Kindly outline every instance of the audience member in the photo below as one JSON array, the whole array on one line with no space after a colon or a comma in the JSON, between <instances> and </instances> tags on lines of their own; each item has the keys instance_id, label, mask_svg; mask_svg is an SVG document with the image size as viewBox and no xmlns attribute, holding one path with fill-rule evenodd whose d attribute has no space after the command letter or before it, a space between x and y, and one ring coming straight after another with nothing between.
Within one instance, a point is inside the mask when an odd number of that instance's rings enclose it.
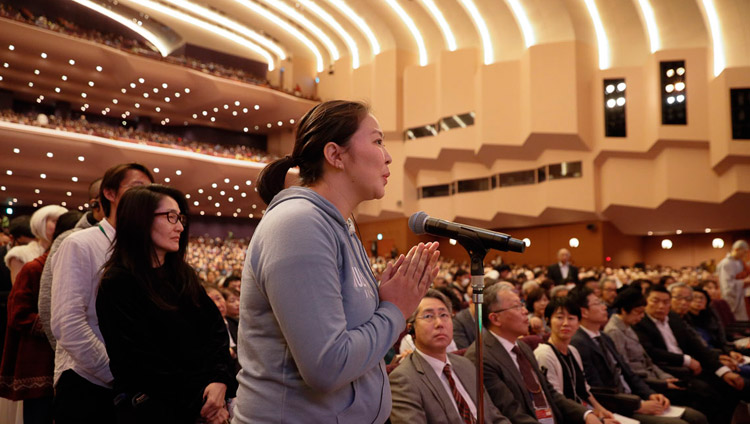
<instances>
[{"instance_id":1,"label":"audience member","mask_svg":"<svg viewBox=\"0 0 750 424\"><path fill-rule=\"evenodd\" d=\"M562 247L557 254L558 262L549 266L547 273L547 277L554 281L555 285L565 284L569 282L578 284L579 280L579 269L570 263L571 256L570 251Z\"/></svg>"},{"instance_id":2,"label":"audience member","mask_svg":"<svg viewBox=\"0 0 750 424\"><path fill-rule=\"evenodd\" d=\"M134 423L195 422L199 419L210 424L225 423L229 416L224 399L233 397L236 389L229 349L229 338L221 315L199 283L196 273L183 261L188 239L187 203L184 194L175 189L158 185L131 188L123 194L117 204L115 237L110 257L104 265L96 302L96 313L109 358L113 378L115 413L117 421Z\"/></svg>"},{"instance_id":3,"label":"audience member","mask_svg":"<svg viewBox=\"0 0 750 424\"><path fill-rule=\"evenodd\" d=\"M27 263L22 267L18 274L8 300L8 325L0 368L0 396L14 401L23 400L23 423L28 424L52 423L54 352L48 344L39 320L37 307L41 274L49 252L45 251L42 255ZM70 211L58 216L52 233L45 235L47 239L53 240L61 233L73 227L80 217L81 213L77 211Z\"/></svg>"},{"instance_id":4,"label":"audience member","mask_svg":"<svg viewBox=\"0 0 750 424\"><path fill-rule=\"evenodd\" d=\"M432 423L456 423L473 424L476 420L477 414L476 401L477 397L476 370L469 359L445 351L452 337L451 304L445 296L435 290L429 290L408 322L412 329L416 347L415 351L403 360L400 364L389 376L393 401L390 419L393 424ZM511 423L494 406L485 390L484 395L484 423Z\"/></svg>"},{"instance_id":5,"label":"audience member","mask_svg":"<svg viewBox=\"0 0 750 424\"><path fill-rule=\"evenodd\" d=\"M68 211L67 209L58 205L48 205L39 209L32 214L29 224L34 240L24 245L19 245L12 248L6 253L4 260L6 266L10 269L11 279L11 283L13 283L17 274L24 264L40 256L48 249L52 242L50 238L54 232L55 227L58 217Z\"/></svg>"},{"instance_id":6,"label":"audience member","mask_svg":"<svg viewBox=\"0 0 750 424\"><path fill-rule=\"evenodd\" d=\"M100 201L106 217L96 226L70 234L61 244L55 256L51 296L51 330L57 342L55 354L55 395L54 412L56 424L77 423L98 423L114 421L112 382L113 378L109 366L109 360L102 338L96 313L96 295L99 285L102 266L109 257L111 244L115 236L116 211L120 199L129 188L152 183L153 178L149 170L141 164L132 163L113 166L106 171L101 184Z\"/></svg>"},{"instance_id":7,"label":"audience member","mask_svg":"<svg viewBox=\"0 0 750 424\"><path fill-rule=\"evenodd\" d=\"M617 295L617 289L618 289L616 280L612 277L608 277L601 280L600 285L601 298L607 308L608 316L611 316L616 311L613 305L614 300Z\"/></svg>"},{"instance_id":8,"label":"audience member","mask_svg":"<svg viewBox=\"0 0 750 424\"><path fill-rule=\"evenodd\" d=\"M575 347L570 344L571 339L579 327L580 309L569 297L565 298L559 297L552 300L545 309L545 318L551 330L550 338L547 343L542 343L533 351L542 371L553 388L567 398L583 405L592 407L595 414L601 419L614 419L613 414L601 405L590 392L590 388L585 379L580 355Z\"/></svg>"},{"instance_id":9,"label":"audience member","mask_svg":"<svg viewBox=\"0 0 750 424\"><path fill-rule=\"evenodd\" d=\"M608 322L606 307L602 300L586 287L578 287L571 295L581 310L581 325L570 341L579 350L583 363L587 382L593 387L614 389L617 394L634 394L642 400L631 408L623 407L623 403L616 398L604 404L609 408L646 424L653 423L707 424L706 416L697 411L687 407L680 418L659 417L670 407L670 400L662 394L658 393L648 386L643 379L633 372L617 350L611 339L599 330Z\"/></svg>"},{"instance_id":10,"label":"audience member","mask_svg":"<svg viewBox=\"0 0 750 424\"><path fill-rule=\"evenodd\" d=\"M530 325L530 329L532 334L540 335L549 334L550 329L544 317L544 313L549 301L546 292L540 287L528 292L525 305L529 315L528 316Z\"/></svg>"},{"instance_id":11,"label":"audience member","mask_svg":"<svg viewBox=\"0 0 750 424\"><path fill-rule=\"evenodd\" d=\"M722 298L728 302L734 315L736 320L745 321L749 320L745 301L745 288L750 286L750 276L746 276L741 278L738 275L744 272L746 256L750 250L748 244L745 240L737 240L732 246L732 248L725 258L721 260L717 266L717 273L721 290Z\"/></svg>"},{"instance_id":12,"label":"audience member","mask_svg":"<svg viewBox=\"0 0 750 424\"><path fill-rule=\"evenodd\" d=\"M499 284L490 287L484 292L483 315L482 319L486 329L482 332L483 354L483 364L474 364L483 366L484 384L495 406L515 424L547 422L592 423L600 422L597 416L581 405L559 393L552 387L541 372L531 349L517 338L528 334L528 315L518 295ZM465 356L476 362L476 340L467 350Z\"/></svg>"}]
</instances>

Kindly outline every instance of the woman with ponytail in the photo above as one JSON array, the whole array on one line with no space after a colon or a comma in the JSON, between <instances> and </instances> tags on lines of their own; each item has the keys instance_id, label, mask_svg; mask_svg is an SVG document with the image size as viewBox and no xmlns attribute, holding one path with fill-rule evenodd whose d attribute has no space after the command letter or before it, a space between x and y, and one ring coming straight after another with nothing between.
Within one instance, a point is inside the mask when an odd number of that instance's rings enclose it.
<instances>
[{"instance_id":1,"label":"woman with ponytail","mask_svg":"<svg viewBox=\"0 0 750 424\"><path fill-rule=\"evenodd\" d=\"M359 102L331 101L314 106L299 122L292 154L269 164L259 176L258 191L268 206L249 246L242 278L238 356L241 367L234 423L338 422L343 423L384 423L390 414L391 396L383 358L405 327L405 320L415 309L437 273L438 243L420 244L388 265L379 282L373 276L366 253L357 235L351 215L361 202L384 197L391 158L384 146L382 130L367 106ZM287 171L298 166L301 185L284 189Z\"/></svg>"}]
</instances>

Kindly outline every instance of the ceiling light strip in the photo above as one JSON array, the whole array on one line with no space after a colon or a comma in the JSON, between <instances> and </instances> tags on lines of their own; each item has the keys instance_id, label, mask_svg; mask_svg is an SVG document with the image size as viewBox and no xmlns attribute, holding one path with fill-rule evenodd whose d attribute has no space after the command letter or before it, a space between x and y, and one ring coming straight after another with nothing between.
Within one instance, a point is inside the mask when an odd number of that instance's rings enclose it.
<instances>
[{"instance_id":1,"label":"ceiling light strip","mask_svg":"<svg viewBox=\"0 0 750 424\"><path fill-rule=\"evenodd\" d=\"M481 37L484 55L484 64L488 65L494 62L494 51L489 31L485 22L476 6L472 0L461 0L462 5L466 9L470 16Z\"/></svg>"},{"instance_id":2,"label":"ceiling light strip","mask_svg":"<svg viewBox=\"0 0 750 424\"><path fill-rule=\"evenodd\" d=\"M435 4L433 0L421 0L421 2L436 22L441 30L442 33L449 51L455 51L457 48L456 40L449 24L440 10Z\"/></svg>"},{"instance_id":3,"label":"ceiling light strip","mask_svg":"<svg viewBox=\"0 0 750 424\"><path fill-rule=\"evenodd\" d=\"M327 0L342 13L364 33L371 47L372 54L377 56L380 52L380 45L374 33L363 19L358 15L342 0Z\"/></svg>"},{"instance_id":4,"label":"ceiling light strip","mask_svg":"<svg viewBox=\"0 0 750 424\"><path fill-rule=\"evenodd\" d=\"M323 44L334 61L338 60L340 56L338 49L328 35L316 25L296 10L284 3L278 0L261 0L278 10L285 15L302 26L316 36L319 41Z\"/></svg>"},{"instance_id":5,"label":"ceiling light strip","mask_svg":"<svg viewBox=\"0 0 750 424\"><path fill-rule=\"evenodd\" d=\"M420 66L426 66L428 63L428 57L425 42L419 30L413 20L399 4L396 0L386 0L389 6L394 10L410 31L417 45L419 54L419 62Z\"/></svg>"},{"instance_id":6,"label":"ceiling light strip","mask_svg":"<svg viewBox=\"0 0 750 424\"><path fill-rule=\"evenodd\" d=\"M638 0L638 1L642 16L646 24L650 42L650 52L653 53L661 49L660 43L661 44L658 28L655 17L654 11L649 0Z\"/></svg>"},{"instance_id":7,"label":"ceiling light strip","mask_svg":"<svg viewBox=\"0 0 750 424\"><path fill-rule=\"evenodd\" d=\"M600 16L596 5L595 0L584 0L586 6L593 22L594 27L597 39L599 59L599 66L601 70L607 69L611 66L611 62L609 42Z\"/></svg>"},{"instance_id":8,"label":"ceiling light strip","mask_svg":"<svg viewBox=\"0 0 750 424\"><path fill-rule=\"evenodd\" d=\"M359 51L356 43L354 40L332 16L311 0L299 0L304 6L307 9L317 16L336 32L344 41L352 57L352 69L358 69L360 65Z\"/></svg>"},{"instance_id":9,"label":"ceiling light strip","mask_svg":"<svg viewBox=\"0 0 750 424\"><path fill-rule=\"evenodd\" d=\"M157 35L149 31L130 19L118 14L113 11L108 9L89 0L72 0L77 3L93 10L125 26L143 37L157 48L162 57L168 56L171 50Z\"/></svg>"},{"instance_id":10,"label":"ceiling light strip","mask_svg":"<svg viewBox=\"0 0 750 424\"><path fill-rule=\"evenodd\" d=\"M186 10L188 10L200 16L202 16L218 24L235 31L273 52L281 60L285 60L287 57L286 53L278 44L243 25L209 9L185 0L163 0L165 1Z\"/></svg>"},{"instance_id":11,"label":"ceiling light strip","mask_svg":"<svg viewBox=\"0 0 750 424\"><path fill-rule=\"evenodd\" d=\"M148 0L130 0L131 2L165 14L167 14L189 24L193 25L214 33L222 37L232 41L262 56L267 62L269 71L274 71L274 61L269 52L256 44L238 35L219 27L186 14L176 9Z\"/></svg>"},{"instance_id":12,"label":"ceiling light strip","mask_svg":"<svg viewBox=\"0 0 750 424\"><path fill-rule=\"evenodd\" d=\"M525 43L525 47L528 48L536 44L535 35L530 21L524 9L519 0L506 0L512 11L518 24L521 28Z\"/></svg>"},{"instance_id":13,"label":"ceiling light strip","mask_svg":"<svg viewBox=\"0 0 750 424\"><path fill-rule=\"evenodd\" d=\"M316 59L316 68L317 72L322 72L324 69L324 64L322 55L316 44L296 28L267 9L254 2L243 0L235 0L235 1L248 9L272 22L286 31L296 38L301 42L312 52Z\"/></svg>"},{"instance_id":14,"label":"ceiling light strip","mask_svg":"<svg viewBox=\"0 0 750 424\"><path fill-rule=\"evenodd\" d=\"M726 66L726 62L723 39L721 29L720 21L713 0L702 0L703 8L710 28L713 48L713 53L714 77L719 76Z\"/></svg>"}]
</instances>

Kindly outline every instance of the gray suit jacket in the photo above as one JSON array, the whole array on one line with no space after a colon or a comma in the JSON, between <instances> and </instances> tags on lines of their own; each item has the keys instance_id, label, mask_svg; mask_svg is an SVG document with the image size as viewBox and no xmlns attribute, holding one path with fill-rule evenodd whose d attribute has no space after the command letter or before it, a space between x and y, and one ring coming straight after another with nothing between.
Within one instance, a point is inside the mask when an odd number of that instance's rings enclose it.
<instances>
[{"instance_id":1,"label":"gray suit jacket","mask_svg":"<svg viewBox=\"0 0 750 424\"><path fill-rule=\"evenodd\" d=\"M461 418L452 402L452 394L446 390L439 377L425 360L416 352L406 357L403 361L389 376L393 401L390 419L393 424L403 423L408 424L420 423L441 424L462 423ZM452 354L448 355L453 370L470 396L476 406L476 371L472 363L466 358ZM508 424L512 423L498 411L485 391L484 395L485 423Z\"/></svg>"},{"instance_id":2,"label":"gray suit jacket","mask_svg":"<svg viewBox=\"0 0 750 424\"><path fill-rule=\"evenodd\" d=\"M515 424L537 424L533 404L520 372L509 354L496 338L485 328L482 333L483 351L483 367L485 387L496 407ZM525 343L518 341L517 345L529 361L534 371L552 410L557 423L583 423L586 408L555 391L541 372L532 351ZM476 341L467 350L465 356L475 362L476 357Z\"/></svg>"},{"instance_id":3,"label":"gray suit jacket","mask_svg":"<svg viewBox=\"0 0 750 424\"><path fill-rule=\"evenodd\" d=\"M633 329L623 322L621 318L615 314L611 316L603 331L606 334L611 338L615 345L616 349L622 356L628 364L633 372L644 378L649 379L665 380L674 376L664 371L654 364L652 360L645 351Z\"/></svg>"},{"instance_id":4,"label":"gray suit jacket","mask_svg":"<svg viewBox=\"0 0 750 424\"><path fill-rule=\"evenodd\" d=\"M457 349L463 349L468 347L475 340L476 328L476 322L470 312L471 305L463 310L461 310L453 319L453 338L456 345Z\"/></svg>"}]
</instances>

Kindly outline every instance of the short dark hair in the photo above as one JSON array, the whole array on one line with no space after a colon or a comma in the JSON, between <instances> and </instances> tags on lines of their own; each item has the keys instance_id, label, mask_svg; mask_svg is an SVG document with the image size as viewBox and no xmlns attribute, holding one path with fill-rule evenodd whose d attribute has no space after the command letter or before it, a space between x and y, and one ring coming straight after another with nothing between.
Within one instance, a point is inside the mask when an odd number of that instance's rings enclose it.
<instances>
[{"instance_id":1,"label":"short dark hair","mask_svg":"<svg viewBox=\"0 0 750 424\"><path fill-rule=\"evenodd\" d=\"M567 297L557 297L551 300L549 304L545 307L544 316L549 326L550 318L558 309L562 309L566 311L571 315L576 316L580 321L581 317L581 313L579 305L571 298L566 296Z\"/></svg>"},{"instance_id":2,"label":"short dark hair","mask_svg":"<svg viewBox=\"0 0 750 424\"><path fill-rule=\"evenodd\" d=\"M36 238L32 232L30 223L31 217L28 215L22 215L14 218L10 220L9 227L9 232L11 236L15 239L22 237Z\"/></svg>"},{"instance_id":3,"label":"short dark hair","mask_svg":"<svg viewBox=\"0 0 750 424\"><path fill-rule=\"evenodd\" d=\"M291 167L298 166L302 185L307 186L314 184L323 174L324 156L324 148L329 142L333 142L342 147L347 146L352 136L359 128L360 124L370 111L369 106L361 102L338 100L322 102L309 110L300 120L297 127L294 147L291 155L280 158L266 166L259 174L257 187L258 193L266 204L270 204L274 196L283 190L287 172Z\"/></svg>"},{"instance_id":4,"label":"short dark hair","mask_svg":"<svg viewBox=\"0 0 750 424\"><path fill-rule=\"evenodd\" d=\"M588 296L594 293L594 291L584 285L580 285L575 287L569 292L568 296L574 304L578 306L580 309L584 308L589 309Z\"/></svg>"},{"instance_id":5,"label":"short dark hair","mask_svg":"<svg viewBox=\"0 0 750 424\"><path fill-rule=\"evenodd\" d=\"M643 294L639 285L630 285L619 293L618 294L613 302L613 307L618 311L623 311L627 314L637 307L646 306L646 298Z\"/></svg>"},{"instance_id":6,"label":"short dark hair","mask_svg":"<svg viewBox=\"0 0 750 424\"><path fill-rule=\"evenodd\" d=\"M139 171L145 174L153 184L154 179L150 171L143 165L136 163L126 163L113 166L106 171L102 179L99 191L99 199L105 215L109 217L111 209L111 202L104 194L105 189L111 190L117 192L128 171L133 170Z\"/></svg>"},{"instance_id":7,"label":"short dark hair","mask_svg":"<svg viewBox=\"0 0 750 424\"><path fill-rule=\"evenodd\" d=\"M598 283L599 279L593 276L588 276L590 277L586 277L580 280L580 284L583 285L585 285L592 281Z\"/></svg>"},{"instance_id":8,"label":"short dark hair","mask_svg":"<svg viewBox=\"0 0 750 424\"><path fill-rule=\"evenodd\" d=\"M428 289L427 293L424 295L423 299L430 298L437 299L441 301L446 307L449 313L453 312L450 300L442 293L434 289ZM408 317L407 323L414 323L416 316L419 311L419 307L418 306L409 318Z\"/></svg>"},{"instance_id":9,"label":"short dark hair","mask_svg":"<svg viewBox=\"0 0 750 424\"><path fill-rule=\"evenodd\" d=\"M693 293L695 296L695 293L699 293L705 296L706 300L706 307L708 307L710 305L711 299L709 295L703 288L699 287L693 287Z\"/></svg>"},{"instance_id":10,"label":"short dark hair","mask_svg":"<svg viewBox=\"0 0 750 424\"><path fill-rule=\"evenodd\" d=\"M671 299L671 294L664 285L658 284L653 284L646 290L645 295L647 299L648 297L652 292L663 293L668 294Z\"/></svg>"},{"instance_id":11,"label":"short dark hair","mask_svg":"<svg viewBox=\"0 0 750 424\"><path fill-rule=\"evenodd\" d=\"M533 289L527 294L526 299L526 308L530 313L534 311L534 303L540 300L543 296L547 296L546 291L540 287Z\"/></svg>"}]
</instances>

